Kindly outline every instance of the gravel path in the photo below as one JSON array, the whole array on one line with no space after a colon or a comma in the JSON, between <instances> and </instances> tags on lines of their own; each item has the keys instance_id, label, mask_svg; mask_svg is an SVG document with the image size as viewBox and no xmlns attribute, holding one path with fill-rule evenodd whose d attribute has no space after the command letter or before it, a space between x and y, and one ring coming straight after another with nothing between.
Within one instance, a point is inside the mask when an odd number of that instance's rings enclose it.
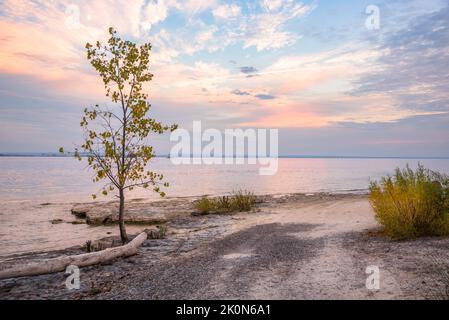
<instances>
[{"instance_id":1,"label":"gravel path","mask_svg":"<svg viewBox=\"0 0 449 320\"><path fill-rule=\"evenodd\" d=\"M81 270L81 290L67 290L64 285L65 277L63 273L0 281L0 298L13 299L45 298L58 299L413 299L440 298L445 289L444 270L449 264L449 239L423 239L405 242L394 242L372 232L377 226L367 200L362 196L297 196L274 197L260 206L259 212L229 216L186 217L173 222L172 227L177 232L162 240L147 240L137 256L119 260L107 265L89 267ZM368 290L365 285L367 277L366 268L373 265L380 269L380 290Z\"/></svg>"}]
</instances>

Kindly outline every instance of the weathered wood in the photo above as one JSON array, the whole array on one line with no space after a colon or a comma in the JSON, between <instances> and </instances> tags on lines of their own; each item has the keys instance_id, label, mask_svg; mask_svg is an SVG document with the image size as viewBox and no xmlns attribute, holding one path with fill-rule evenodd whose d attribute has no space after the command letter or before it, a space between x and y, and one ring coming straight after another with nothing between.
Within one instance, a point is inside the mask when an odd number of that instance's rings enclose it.
<instances>
[{"instance_id":1,"label":"weathered wood","mask_svg":"<svg viewBox=\"0 0 449 320\"><path fill-rule=\"evenodd\" d=\"M119 257L127 257L136 254L138 249L147 238L147 233L143 232L130 242L120 247L110 248L100 251L78 255L66 256L45 260L39 262L31 263L3 270L0 270L0 279L12 278L45 274L63 271L70 265L74 265L78 267L83 267L106 262Z\"/></svg>"}]
</instances>

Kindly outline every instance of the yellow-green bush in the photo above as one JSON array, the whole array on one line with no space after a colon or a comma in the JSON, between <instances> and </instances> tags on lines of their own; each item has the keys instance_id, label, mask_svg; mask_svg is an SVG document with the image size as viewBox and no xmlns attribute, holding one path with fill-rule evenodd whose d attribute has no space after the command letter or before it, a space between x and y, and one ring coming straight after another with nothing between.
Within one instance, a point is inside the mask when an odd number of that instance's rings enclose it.
<instances>
[{"instance_id":1,"label":"yellow-green bush","mask_svg":"<svg viewBox=\"0 0 449 320\"><path fill-rule=\"evenodd\" d=\"M234 209L234 210L243 211L250 211L252 208L255 202L255 197L252 193L247 191L239 190L232 195L231 202L231 207L235 208Z\"/></svg>"},{"instance_id":2,"label":"yellow-green bush","mask_svg":"<svg viewBox=\"0 0 449 320\"><path fill-rule=\"evenodd\" d=\"M208 214L211 212L215 210L215 201L206 197L202 197L201 199L194 202L194 206L198 213L202 215Z\"/></svg>"},{"instance_id":3,"label":"yellow-green bush","mask_svg":"<svg viewBox=\"0 0 449 320\"><path fill-rule=\"evenodd\" d=\"M369 200L376 214L376 218L383 227L386 234L394 238L401 239L413 238L423 236L436 236L449 235L449 180L447 176L437 172L426 169L420 164L415 171L408 166L402 170L398 168L393 176L389 176L382 178L380 182L372 182L370 186L370 191Z\"/></svg>"},{"instance_id":4,"label":"yellow-green bush","mask_svg":"<svg viewBox=\"0 0 449 320\"><path fill-rule=\"evenodd\" d=\"M201 199L196 201L194 204L195 209L201 214L218 213L226 213L235 212L250 211L255 203L255 196L251 192L239 190L239 191L233 193L229 196L225 196L213 198L202 197Z\"/></svg>"}]
</instances>

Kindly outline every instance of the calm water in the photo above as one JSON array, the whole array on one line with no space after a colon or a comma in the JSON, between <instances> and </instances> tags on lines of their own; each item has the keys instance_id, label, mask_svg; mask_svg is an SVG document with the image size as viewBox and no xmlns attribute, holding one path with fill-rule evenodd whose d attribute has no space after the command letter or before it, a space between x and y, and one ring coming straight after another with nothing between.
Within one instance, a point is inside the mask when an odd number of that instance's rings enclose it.
<instances>
[{"instance_id":1,"label":"calm water","mask_svg":"<svg viewBox=\"0 0 449 320\"><path fill-rule=\"evenodd\" d=\"M67 223L52 225L50 220L59 218L68 221L73 220L70 214L70 209L73 202L91 202L90 194L98 191L99 186L92 183L91 174L83 164L71 158L58 158L0 157L0 258L10 254L42 250L60 249L72 245L81 244L90 239L102 237L108 232L116 233L116 227L91 227L84 225L74 225ZM419 161L429 168L449 173L449 159L404 160L400 159L279 159L279 170L275 176L259 176L257 165L225 165L221 166L193 165L174 166L167 158L156 158L153 163L154 170L164 174L171 186L167 191L167 196L192 196L208 194L222 194L238 189L246 189L259 194L281 193L350 192L365 192L369 182L393 171L395 167L407 165L416 166ZM134 191L129 197L145 197L151 199L159 199L148 191ZM43 207L42 203L51 203Z\"/></svg>"}]
</instances>

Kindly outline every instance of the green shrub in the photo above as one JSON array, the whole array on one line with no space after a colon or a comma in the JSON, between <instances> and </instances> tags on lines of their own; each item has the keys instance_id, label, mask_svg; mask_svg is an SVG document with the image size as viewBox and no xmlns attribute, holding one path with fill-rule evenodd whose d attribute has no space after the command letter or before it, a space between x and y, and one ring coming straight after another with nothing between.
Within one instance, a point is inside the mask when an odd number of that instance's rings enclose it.
<instances>
[{"instance_id":1,"label":"green shrub","mask_svg":"<svg viewBox=\"0 0 449 320\"><path fill-rule=\"evenodd\" d=\"M199 200L194 203L194 207L200 214L219 213L226 213L237 212L250 211L255 203L255 197L252 193L247 191L240 190L235 192L228 196L224 196L220 197L212 198L203 197Z\"/></svg>"},{"instance_id":2,"label":"green shrub","mask_svg":"<svg viewBox=\"0 0 449 320\"><path fill-rule=\"evenodd\" d=\"M246 191L240 190L236 192L234 192L232 199L232 205L235 210L240 211L250 211L255 203L255 197L253 193Z\"/></svg>"},{"instance_id":3,"label":"green shrub","mask_svg":"<svg viewBox=\"0 0 449 320\"><path fill-rule=\"evenodd\" d=\"M216 207L215 205L215 201L206 197L202 197L202 198L194 203L194 206L197 211L201 214L204 215L214 211Z\"/></svg>"},{"instance_id":4,"label":"green shrub","mask_svg":"<svg viewBox=\"0 0 449 320\"><path fill-rule=\"evenodd\" d=\"M228 196L221 196L223 197L219 197L214 200L215 210L221 212L228 212L233 211L233 199Z\"/></svg>"},{"instance_id":5,"label":"green shrub","mask_svg":"<svg viewBox=\"0 0 449 320\"><path fill-rule=\"evenodd\" d=\"M402 170L398 168L393 176L389 176L382 178L380 182L372 182L370 186L370 191L369 200L376 214L376 218L383 227L386 234L394 238L401 239L413 238L423 236L440 236L449 234L449 180L447 176L424 168L420 163L417 169L413 170L408 166Z\"/></svg>"}]
</instances>

